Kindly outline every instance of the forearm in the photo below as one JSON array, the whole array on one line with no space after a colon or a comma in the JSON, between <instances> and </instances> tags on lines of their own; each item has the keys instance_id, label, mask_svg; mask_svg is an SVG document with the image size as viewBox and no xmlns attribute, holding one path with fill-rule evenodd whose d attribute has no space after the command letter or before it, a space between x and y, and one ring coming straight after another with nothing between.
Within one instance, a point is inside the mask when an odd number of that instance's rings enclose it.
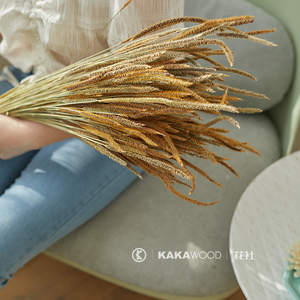
<instances>
[{"instance_id":1,"label":"forearm","mask_svg":"<svg viewBox=\"0 0 300 300\"><path fill-rule=\"evenodd\" d=\"M39 149L50 144L60 141L75 137L74 136L74 135L58 129L42 124L37 124L39 125L35 125L35 142L34 140L35 149Z\"/></svg>"},{"instance_id":2,"label":"forearm","mask_svg":"<svg viewBox=\"0 0 300 300\"><path fill-rule=\"evenodd\" d=\"M28 151L32 150L36 150L53 143L64 140L74 137L73 135L63 131L35 122L24 120L17 118L0 115L0 159L9 159L16 156L20 155Z\"/></svg>"}]
</instances>

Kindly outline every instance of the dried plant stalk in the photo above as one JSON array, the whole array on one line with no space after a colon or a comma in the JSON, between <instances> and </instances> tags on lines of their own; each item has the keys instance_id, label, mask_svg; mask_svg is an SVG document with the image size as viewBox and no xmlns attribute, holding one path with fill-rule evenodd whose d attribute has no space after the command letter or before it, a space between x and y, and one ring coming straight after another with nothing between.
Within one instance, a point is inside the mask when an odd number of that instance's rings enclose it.
<instances>
[{"instance_id":1,"label":"dried plant stalk","mask_svg":"<svg viewBox=\"0 0 300 300\"><path fill-rule=\"evenodd\" d=\"M288 265L287 269L290 271L295 269L294 276L296 278L300 277L300 241L295 241L291 250L290 248L288 251L291 257L289 257L285 258L289 261L290 265Z\"/></svg>"},{"instance_id":2,"label":"dried plant stalk","mask_svg":"<svg viewBox=\"0 0 300 300\"><path fill-rule=\"evenodd\" d=\"M175 190L172 184L177 183L190 187L190 195L195 189L195 176L188 168L195 171L217 185L223 187L206 173L183 158L182 155L186 154L209 160L214 164L221 164L234 174L238 176L235 170L227 164L225 159L208 150L207 145L221 146L237 152L249 151L260 154L246 143L237 141L226 136L227 131L212 126L221 121L228 121L235 126L239 127L238 123L230 117L221 116L222 111L237 113L255 113L260 109L235 108L230 102L242 99L227 95L228 91L244 95L268 98L264 95L228 86L223 83L228 76L221 72L235 73L256 80L251 74L221 64L212 59L212 55L225 55L231 67L233 63L233 53L223 41L213 37L246 39L270 46L275 44L253 36L275 30L265 30L242 32L233 26L254 22L250 15L223 19L209 20L187 17L171 19L153 25L117 46L82 60L33 82L26 82L0 96L0 113L42 123L68 132L78 137L100 152L126 167L141 177L132 166L134 165L161 179L169 190L178 196L192 203L207 206L217 202L207 203L192 199ZM194 22L200 24L191 28L177 29L165 29L181 22ZM204 124L198 112L204 112L219 115L213 120ZM216 88L225 91L223 97L212 95ZM213 67L201 67L199 59L210 62ZM210 49L210 44L221 48L217 50ZM189 180L191 184L187 184L184 180Z\"/></svg>"}]
</instances>

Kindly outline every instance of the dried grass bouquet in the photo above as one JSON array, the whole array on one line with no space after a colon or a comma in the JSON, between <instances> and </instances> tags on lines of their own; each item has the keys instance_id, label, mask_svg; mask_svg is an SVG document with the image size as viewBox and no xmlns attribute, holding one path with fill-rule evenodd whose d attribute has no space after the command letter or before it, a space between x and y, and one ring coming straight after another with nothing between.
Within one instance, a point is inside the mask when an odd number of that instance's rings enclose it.
<instances>
[{"instance_id":1,"label":"dried grass bouquet","mask_svg":"<svg viewBox=\"0 0 300 300\"><path fill-rule=\"evenodd\" d=\"M228 91L243 95L266 98L264 95L224 85L224 78L228 77L228 73L234 73L256 80L253 76L245 72L233 68L233 53L222 40L230 38L246 39L270 46L275 44L254 36L275 30L265 30L242 32L234 27L253 22L253 16L241 16L228 18L211 20L194 17L183 17L166 20L149 27L117 46L72 64L33 82L25 82L4 94L0 98L0 113L45 124L73 134L100 152L126 167L141 178L140 174L133 168L134 165L161 179L169 190L181 198L199 205L211 205L217 202L205 203L190 198L175 190L173 186L175 182L190 187L190 194L195 190L195 176L190 170L195 171L217 185L221 186L202 170L187 161L181 156L186 154L209 160L215 164L219 163L238 176L235 170L226 163L226 159L208 150L207 145L222 146L238 152L249 151L259 153L245 142L240 142L226 136L226 130L214 127L216 123L225 120L238 127L238 123L232 118L221 114L222 111L234 113L253 113L261 110L235 107L229 103L241 99L226 95ZM182 22L192 22L198 24L190 28L160 30ZM206 124L201 120L201 112L215 114L216 118ZM211 57L225 55L231 67L223 66ZM212 67L202 67L198 60L203 60L211 63ZM223 96L212 95L216 89L225 91ZM212 50L210 45L216 45L220 49Z\"/></svg>"}]
</instances>

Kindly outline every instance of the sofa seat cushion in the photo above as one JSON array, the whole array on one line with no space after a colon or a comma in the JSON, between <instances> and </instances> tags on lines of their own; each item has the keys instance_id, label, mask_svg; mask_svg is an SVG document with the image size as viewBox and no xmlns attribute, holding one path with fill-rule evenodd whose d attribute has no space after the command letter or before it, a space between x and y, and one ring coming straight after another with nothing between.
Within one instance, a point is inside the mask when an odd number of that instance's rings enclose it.
<instances>
[{"instance_id":1,"label":"sofa seat cushion","mask_svg":"<svg viewBox=\"0 0 300 300\"><path fill-rule=\"evenodd\" d=\"M265 94L271 100L254 98L249 96L243 96L243 101L236 102L235 106L246 107L258 107L265 111L271 108L283 100L284 96L288 90L293 78L294 60L294 55L293 46L289 35L280 22L268 13L260 8L246 1L240 0L199 0L195 1L189 0L185 0L185 15L201 17L209 19L223 18L233 16L250 15L254 16L254 23L236 27L246 32L260 29L267 29L276 28L276 32L257 36L268 40L278 45L278 47L271 47L241 39L224 39L225 42L234 53L234 61L233 68L235 68L246 71L256 77L257 81L238 75L229 72L230 77L226 79L226 84L231 86ZM223 64L224 66L230 67L225 57L216 56L212 58ZM203 66L210 66L212 65L201 62ZM186 25L192 25L191 23Z\"/></svg>"},{"instance_id":2,"label":"sofa seat cushion","mask_svg":"<svg viewBox=\"0 0 300 300\"><path fill-rule=\"evenodd\" d=\"M230 260L229 249L229 230L232 216L237 203L243 192L256 175L280 157L280 146L278 136L273 124L265 114L233 115L240 124L241 130L224 121L217 126L230 130L228 135L240 141L248 142L261 153L263 157L250 153L237 153L221 148L214 149L218 154L231 159L230 164L239 174L241 178L236 177L223 167L199 158L194 158L190 160L227 188L218 187L199 175L197 179L196 191L192 195L194 199L209 202L221 199L219 203L206 207L195 205L177 197L168 190L160 180L147 174L143 175L143 181L137 180L124 192L107 207L93 218L51 246L47 250L54 255L73 262L100 274L104 274L127 283L149 290L167 294L202 297L216 295L233 289L237 284ZM143 248L147 254L146 259L142 262L133 261L132 253L135 248ZM182 257L185 251L198 253L202 251L201 258ZM206 122L213 117L208 114L200 114ZM157 251L166 251L159 259ZM183 251L175 260L175 251ZM187 192L187 188L179 186L178 190ZM205 254L212 258L215 254L214 259L204 258Z\"/></svg>"}]
</instances>

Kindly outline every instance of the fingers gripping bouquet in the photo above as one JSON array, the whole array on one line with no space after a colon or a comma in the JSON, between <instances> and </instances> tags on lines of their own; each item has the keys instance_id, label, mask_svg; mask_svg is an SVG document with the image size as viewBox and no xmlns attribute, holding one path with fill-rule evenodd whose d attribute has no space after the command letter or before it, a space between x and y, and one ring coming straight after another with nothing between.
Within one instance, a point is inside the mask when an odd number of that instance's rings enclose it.
<instances>
[{"instance_id":1,"label":"fingers gripping bouquet","mask_svg":"<svg viewBox=\"0 0 300 300\"><path fill-rule=\"evenodd\" d=\"M132 166L136 166L161 179L169 190L181 198L199 205L211 205L217 202L205 203L193 199L175 190L172 184L179 183L190 187L190 195L195 189L195 176L191 171L195 171L217 185L222 186L202 170L192 164L182 156L186 154L209 160L213 163L222 165L238 176L235 170L226 163L226 158L217 155L206 148L207 145L222 146L238 152L248 151L259 154L245 142L240 142L226 136L227 131L213 126L221 121L228 121L239 128L238 124L232 117L222 116L222 111L234 113L253 113L261 110L234 107L230 102L242 99L227 95L228 91L238 94L266 98L264 95L228 86L224 82L229 73L235 73L256 80L249 73L232 68L233 62L233 54L223 40L230 38L239 38L274 46L271 42L253 36L275 30L264 30L249 32L241 32L236 26L253 22L252 15L212 20L192 17L174 18L152 25L119 45L68 66L33 82L24 82L0 97L0 113L45 124L73 134L100 152L126 167L141 178L141 176ZM211 57L225 54L231 67L223 66ZM192 22L196 24L192 27L181 29L168 29L168 27L183 22ZM215 114L216 118L206 124L201 120L201 112ZM201 67L201 60L208 61L213 67ZM216 89L225 91L223 96L213 95ZM212 50L210 45L215 45L220 49Z\"/></svg>"}]
</instances>

